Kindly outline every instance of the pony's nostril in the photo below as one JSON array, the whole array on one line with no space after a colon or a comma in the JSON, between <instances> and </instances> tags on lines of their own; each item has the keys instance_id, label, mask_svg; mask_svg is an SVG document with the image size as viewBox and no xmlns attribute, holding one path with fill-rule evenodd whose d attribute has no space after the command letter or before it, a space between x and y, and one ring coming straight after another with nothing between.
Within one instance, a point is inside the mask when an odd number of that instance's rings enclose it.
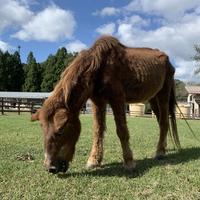
<instances>
[{"instance_id":1,"label":"pony's nostril","mask_svg":"<svg viewBox=\"0 0 200 200\"><path fill-rule=\"evenodd\" d=\"M48 171L49 172L55 174L58 172L57 168L53 166L49 168Z\"/></svg>"},{"instance_id":2,"label":"pony's nostril","mask_svg":"<svg viewBox=\"0 0 200 200\"><path fill-rule=\"evenodd\" d=\"M60 161L59 164L59 171L64 173L68 170L69 164L67 161Z\"/></svg>"},{"instance_id":3,"label":"pony's nostril","mask_svg":"<svg viewBox=\"0 0 200 200\"><path fill-rule=\"evenodd\" d=\"M55 174L60 172L65 173L67 170L69 166L69 163L66 161L61 161L63 160L59 161L53 162L55 163L49 166L46 166L46 170L50 173Z\"/></svg>"}]
</instances>

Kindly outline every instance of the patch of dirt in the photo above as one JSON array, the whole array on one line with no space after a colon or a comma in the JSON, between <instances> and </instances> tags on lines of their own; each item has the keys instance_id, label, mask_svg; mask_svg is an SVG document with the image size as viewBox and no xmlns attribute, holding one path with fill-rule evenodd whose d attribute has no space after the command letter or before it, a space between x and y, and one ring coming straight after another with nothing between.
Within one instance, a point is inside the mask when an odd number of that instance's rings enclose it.
<instances>
[{"instance_id":1,"label":"patch of dirt","mask_svg":"<svg viewBox=\"0 0 200 200\"><path fill-rule=\"evenodd\" d=\"M16 160L22 161L26 161L33 162L34 160L34 159L33 155L32 155L28 153L26 154L18 155L16 158Z\"/></svg>"}]
</instances>

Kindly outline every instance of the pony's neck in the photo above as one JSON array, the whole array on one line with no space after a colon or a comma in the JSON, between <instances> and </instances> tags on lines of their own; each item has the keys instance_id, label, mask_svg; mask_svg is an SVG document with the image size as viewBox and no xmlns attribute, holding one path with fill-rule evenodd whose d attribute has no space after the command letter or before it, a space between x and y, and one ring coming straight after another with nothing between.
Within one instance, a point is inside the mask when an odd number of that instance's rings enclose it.
<instances>
[{"instance_id":1,"label":"pony's neck","mask_svg":"<svg viewBox=\"0 0 200 200\"><path fill-rule=\"evenodd\" d=\"M64 101L66 106L70 111L75 112L80 111L84 104L86 102L90 95L92 90L92 86L94 74L96 73L96 67L94 70L92 66L96 66L91 59L90 51L85 51L78 55L78 56L66 70L62 73L60 83L63 91Z\"/></svg>"},{"instance_id":2,"label":"pony's neck","mask_svg":"<svg viewBox=\"0 0 200 200\"><path fill-rule=\"evenodd\" d=\"M91 91L92 88L88 87L85 87L81 85L77 85L73 90L70 98L68 104L69 106L68 107L71 113L76 112L74 113L79 113L80 111L81 110L88 99L90 97Z\"/></svg>"},{"instance_id":3,"label":"pony's neck","mask_svg":"<svg viewBox=\"0 0 200 200\"><path fill-rule=\"evenodd\" d=\"M54 114L57 109L62 108L65 106L64 103L62 89L57 86L56 85L56 90L54 90L48 99L46 99L43 105L43 107L45 111L47 114L47 116L50 116Z\"/></svg>"}]
</instances>

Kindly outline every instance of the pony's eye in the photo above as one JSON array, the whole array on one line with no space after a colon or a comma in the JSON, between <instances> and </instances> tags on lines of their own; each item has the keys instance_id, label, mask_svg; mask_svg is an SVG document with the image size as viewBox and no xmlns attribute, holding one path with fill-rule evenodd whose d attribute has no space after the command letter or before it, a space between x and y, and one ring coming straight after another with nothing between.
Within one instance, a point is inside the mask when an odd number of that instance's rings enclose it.
<instances>
[{"instance_id":1,"label":"pony's eye","mask_svg":"<svg viewBox=\"0 0 200 200\"><path fill-rule=\"evenodd\" d=\"M58 131L55 135L56 140L57 139L62 138L62 136L63 134L59 132Z\"/></svg>"},{"instance_id":2,"label":"pony's eye","mask_svg":"<svg viewBox=\"0 0 200 200\"><path fill-rule=\"evenodd\" d=\"M63 127L62 127L58 129L57 134L58 135L62 135L63 131Z\"/></svg>"}]
</instances>

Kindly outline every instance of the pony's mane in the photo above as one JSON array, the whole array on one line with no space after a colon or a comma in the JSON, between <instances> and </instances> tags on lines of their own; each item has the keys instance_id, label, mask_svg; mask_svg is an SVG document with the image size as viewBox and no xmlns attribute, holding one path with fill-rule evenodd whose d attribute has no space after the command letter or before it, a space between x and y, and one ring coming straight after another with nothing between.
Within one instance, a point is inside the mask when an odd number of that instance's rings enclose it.
<instances>
[{"instance_id":1,"label":"pony's mane","mask_svg":"<svg viewBox=\"0 0 200 200\"><path fill-rule=\"evenodd\" d=\"M105 57L108 52L112 50L119 51L124 47L117 39L111 36L102 36L94 43L92 47L87 50L85 50L81 51L68 67L64 70L59 81L55 87L50 97L46 100L44 104L45 108L47 111L48 115L51 115L56 109L60 107L65 106L67 107L68 102L72 89L77 85L79 78L83 76L83 74L87 74L87 76L91 76L94 73L100 68L102 61Z\"/></svg>"},{"instance_id":2,"label":"pony's mane","mask_svg":"<svg viewBox=\"0 0 200 200\"><path fill-rule=\"evenodd\" d=\"M118 39L117 39L114 37L105 35L103 36L102 36L97 40L96 41L92 47L90 49L96 53L99 54L101 54L103 51L104 53L114 48L124 47L125 46L121 44Z\"/></svg>"}]
</instances>

